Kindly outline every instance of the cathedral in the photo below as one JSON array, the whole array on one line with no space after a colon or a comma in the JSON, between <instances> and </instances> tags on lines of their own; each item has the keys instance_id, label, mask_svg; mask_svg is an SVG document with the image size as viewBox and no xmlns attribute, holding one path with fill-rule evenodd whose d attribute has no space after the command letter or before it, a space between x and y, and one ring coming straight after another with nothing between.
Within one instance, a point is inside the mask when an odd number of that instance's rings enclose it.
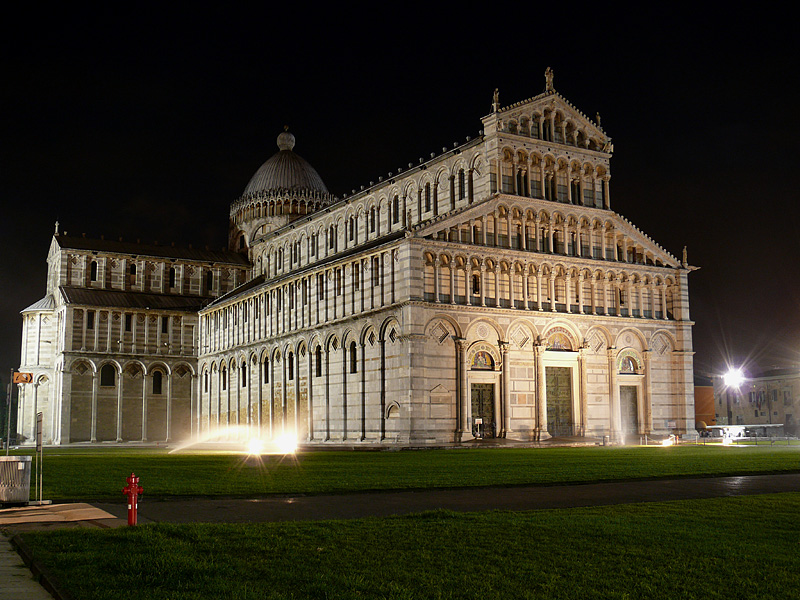
<instances>
[{"instance_id":1,"label":"cathedral","mask_svg":"<svg viewBox=\"0 0 800 600\"><path fill-rule=\"evenodd\" d=\"M287 129L277 137L278 151L260 167L230 208L228 251L214 251L70 236L56 228L49 250L46 295L24 311L20 371L34 374L32 383L19 384L18 435L29 444L35 439L36 413L42 412L44 443L117 442L164 442L216 438L242 428L266 440L289 435L302 444L426 445L499 437L527 441L608 436L613 443L638 442L639 436L683 433L694 428L692 344L687 282L689 267L612 209L610 162L614 146L597 118L591 120L556 91L548 68L542 94L503 107L496 92L479 136L447 147L340 198L332 194L317 171L294 151L296 139Z\"/></svg>"}]
</instances>

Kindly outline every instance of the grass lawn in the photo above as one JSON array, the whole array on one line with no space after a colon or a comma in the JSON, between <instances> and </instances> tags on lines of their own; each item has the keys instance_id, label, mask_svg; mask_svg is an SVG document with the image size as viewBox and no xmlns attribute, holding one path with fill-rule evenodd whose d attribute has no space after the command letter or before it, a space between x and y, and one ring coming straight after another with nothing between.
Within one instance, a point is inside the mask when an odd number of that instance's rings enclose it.
<instances>
[{"instance_id":1,"label":"grass lawn","mask_svg":"<svg viewBox=\"0 0 800 600\"><path fill-rule=\"evenodd\" d=\"M234 525L205 524L181 525L160 524L113 530L67 530L23 535L35 555L77 599L115 599L133 594L140 600L154 599L377 598L413 599L461 598L612 599L757 599L794 597L800 587L800 493L528 512L457 513L438 511L409 516L339 521Z\"/></svg>"},{"instance_id":2,"label":"grass lawn","mask_svg":"<svg viewBox=\"0 0 800 600\"><path fill-rule=\"evenodd\" d=\"M168 454L164 449L107 448L71 449L47 449L44 455L44 498L55 500L122 500L121 490L128 475L134 470L149 497L186 496L214 496L247 497L286 493L331 493L378 489L495 486L566 483L643 478L800 471L800 446L705 446L683 445L672 447L593 447L571 448L430 450L391 452L315 451L303 452L295 456L265 456L257 458L234 454L188 453Z\"/></svg>"}]
</instances>

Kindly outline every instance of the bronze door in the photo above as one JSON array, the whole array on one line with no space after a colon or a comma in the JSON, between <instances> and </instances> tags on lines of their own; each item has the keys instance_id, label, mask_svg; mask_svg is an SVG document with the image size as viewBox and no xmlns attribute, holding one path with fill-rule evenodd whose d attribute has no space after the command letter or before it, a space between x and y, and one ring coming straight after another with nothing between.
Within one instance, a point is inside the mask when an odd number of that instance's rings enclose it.
<instances>
[{"instance_id":1,"label":"bronze door","mask_svg":"<svg viewBox=\"0 0 800 600\"><path fill-rule=\"evenodd\" d=\"M473 433L474 437L489 438L495 437L496 428L494 410L494 384L485 384L473 383L471 386L471 392Z\"/></svg>"},{"instance_id":2,"label":"bronze door","mask_svg":"<svg viewBox=\"0 0 800 600\"><path fill-rule=\"evenodd\" d=\"M546 367L547 429L552 436L568 436L573 435L573 421L571 379L571 367Z\"/></svg>"}]
</instances>

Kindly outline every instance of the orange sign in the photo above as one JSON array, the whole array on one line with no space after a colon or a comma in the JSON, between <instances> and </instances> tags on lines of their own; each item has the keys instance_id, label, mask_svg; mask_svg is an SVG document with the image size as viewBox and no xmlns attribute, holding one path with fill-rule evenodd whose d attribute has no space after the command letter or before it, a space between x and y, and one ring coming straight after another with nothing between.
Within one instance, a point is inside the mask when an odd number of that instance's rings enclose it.
<instances>
[{"instance_id":1,"label":"orange sign","mask_svg":"<svg viewBox=\"0 0 800 600\"><path fill-rule=\"evenodd\" d=\"M17 384L20 383L33 383L33 373L13 372L13 383Z\"/></svg>"}]
</instances>

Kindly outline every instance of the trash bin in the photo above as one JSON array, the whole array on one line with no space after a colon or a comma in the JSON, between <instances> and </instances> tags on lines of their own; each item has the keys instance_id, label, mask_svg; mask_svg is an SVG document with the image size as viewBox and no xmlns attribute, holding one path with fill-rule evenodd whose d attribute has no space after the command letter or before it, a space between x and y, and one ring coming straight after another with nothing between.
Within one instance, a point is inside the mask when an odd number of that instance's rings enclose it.
<instances>
[{"instance_id":1,"label":"trash bin","mask_svg":"<svg viewBox=\"0 0 800 600\"><path fill-rule=\"evenodd\" d=\"M0 456L0 503L25 503L29 502L30 496L30 484L32 461L32 456Z\"/></svg>"}]
</instances>

